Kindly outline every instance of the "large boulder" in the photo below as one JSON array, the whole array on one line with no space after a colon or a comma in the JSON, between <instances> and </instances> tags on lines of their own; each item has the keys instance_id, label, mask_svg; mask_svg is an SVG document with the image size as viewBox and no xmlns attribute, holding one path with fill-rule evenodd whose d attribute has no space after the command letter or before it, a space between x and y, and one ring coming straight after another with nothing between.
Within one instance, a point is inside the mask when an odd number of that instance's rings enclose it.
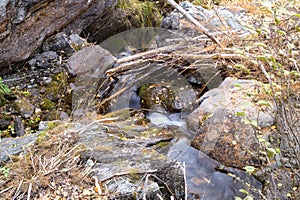
<instances>
[{"instance_id":1,"label":"large boulder","mask_svg":"<svg viewBox=\"0 0 300 200\"><path fill-rule=\"evenodd\" d=\"M192 146L202 151L223 164L228 166L242 168L248 165L258 166L259 162L257 152L259 144L258 143L256 127L262 129L272 125L274 122L274 110L272 105L267 106L263 106L258 102L253 101L253 97L257 92L257 88L261 87L260 84L254 81L244 80L237 80L233 78L227 78L219 87L209 91L200 99L201 103L199 107L194 112L188 116L187 125L197 133L192 143ZM263 131L262 131L262 133L268 133Z\"/></svg>"},{"instance_id":2,"label":"large boulder","mask_svg":"<svg viewBox=\"0 0 300 200\"><path fill-rule=\"evenodd\" d=\"M20 63L25 60L37 49L41 46L45 38L52 35L57 32L62 30L66 32L81 33L85 27L100 20L105 21L102 15L110 16L118 0L90 0L68 1L61 1L57 0L53 1L47 0L33 0L29 1L13 0L0 1L0 72L6 72L15 66L15 64Z\"/></svg>"}]
</instances>

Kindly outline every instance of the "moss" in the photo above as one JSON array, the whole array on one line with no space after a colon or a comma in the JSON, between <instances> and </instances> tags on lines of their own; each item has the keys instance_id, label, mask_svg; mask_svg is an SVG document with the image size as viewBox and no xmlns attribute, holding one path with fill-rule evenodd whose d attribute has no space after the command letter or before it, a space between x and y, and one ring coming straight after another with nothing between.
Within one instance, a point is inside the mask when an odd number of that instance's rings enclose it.
<instances>
[{"instance_id":1,"label":"moss","mask_svg":"<svg viewBox=\"0 0 300 200\"><path fill-rule=\"evenodd\" d=\"M49 134L51 130L52 130L60 124L60 122L56 121L52 121L54 122L49 122L47 126L47 129L39 133L37 137L36 144L40 144L40 143L48 138L49 138Z\"/></svg>"},{"instance_id":2,"label":"moss","mask_svg":"<svg viewBox=\"0 0 300 200\"><path fill-rule=\"evenodd\" d=\"M128 0L127 0L119 0L118 3L118 7L122 9L131 19L130 21L133 26L136 27L157 27L160 25L162 18L161 14L160 9L156 7L156 3L151 1Z\"/></svg>"},{"instance_id":3,"label":"moss","mask_svg":"<svg viewBox=\"0 0 300 200\"><path fill-rule=\"evenodd\" d=\"M65 92L67 87L67 75L63 72L59 72L61 73L58 73L52 77L53 81L51 82L49 86L46 87L46 91L45 93L47 98L49 98L56 101L60 99L62 95L64 95Z\"/></svg>"},{"instance_id":4,"label":"moss","mask_svg":"<svg viewBox=\"0 0 300 200\"><path fill-rule=\"evenodd\" d=\"M55 108L56 106L56 104L52 101L48 99L43 99L40 105L42 110L51 110Z\"/></svg>"},{"instance_id":5,"label":"moss","mask_svg":"<svg viewBox=\"0 0 300 200\"><path fill-rule=\"evenodd\" d=\"M38 144L39 144L47 138L49 137L47 133L49 131L46 130L44 131L43 131L40 133L39 133L35 143Z\"/></svg>"}]
</instances>

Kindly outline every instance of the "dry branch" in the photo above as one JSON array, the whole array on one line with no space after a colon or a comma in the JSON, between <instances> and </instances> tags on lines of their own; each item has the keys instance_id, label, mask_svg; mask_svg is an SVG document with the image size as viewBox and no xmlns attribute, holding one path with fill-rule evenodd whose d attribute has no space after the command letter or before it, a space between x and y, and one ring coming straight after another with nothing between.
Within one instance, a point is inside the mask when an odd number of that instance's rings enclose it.
<instances>
[{"instance_id":1,"label":"dry branch","mask_svg":"<svg viewBox=\"0 0 300 200\"><path fill-rule=\"evenodd\" d=\"M215 43L219 45L220 47L222 46L218 40L212 35L209 33L207 29L203 26L195 19L180 6L173 0L167 0L169 4L170 4L180 12L182 13L184 17L185 17L189 20L204 34L208 37Z\"/></svg>"}]
</instances>

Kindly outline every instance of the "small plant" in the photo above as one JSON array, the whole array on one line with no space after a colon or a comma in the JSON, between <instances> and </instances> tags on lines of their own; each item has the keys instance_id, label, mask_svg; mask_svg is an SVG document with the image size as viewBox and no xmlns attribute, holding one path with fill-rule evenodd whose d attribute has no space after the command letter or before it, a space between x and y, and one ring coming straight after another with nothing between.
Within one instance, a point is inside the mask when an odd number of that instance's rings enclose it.
<instances>
[{"instance_id":1,"label":"small plant","mask_svg":"<svg viewBox=\"0 0 300 200\"><path fill-rule=\"evenodd\" d=\"M0 170L2 172L5 177L7 177L9 175L10 169L11 168L1 167Z\"/></svg>"},{"instance_id":2,"label":"small plant","mask_svg":"<svg viewBox=\"0 0 300 200\"><path fill-rule=\"evenodd\" d=\"M0 95L4 95L10 93L11 91L8 86L3 83L2 78L1 76L0 79Z\"/></svg>"},{"instance_id":3,"label":"small plant","mask_svg":"<svg viewBox=\"0 0 300 200\"><path fill-rule=\"evenodd\" d=\"M8 86L3 83L2 81L2 77L0 77L0 106L4 105L5 104L5 100L4 96L9 93L11 92L11 91Z\"/></svg>"}]
</instances>

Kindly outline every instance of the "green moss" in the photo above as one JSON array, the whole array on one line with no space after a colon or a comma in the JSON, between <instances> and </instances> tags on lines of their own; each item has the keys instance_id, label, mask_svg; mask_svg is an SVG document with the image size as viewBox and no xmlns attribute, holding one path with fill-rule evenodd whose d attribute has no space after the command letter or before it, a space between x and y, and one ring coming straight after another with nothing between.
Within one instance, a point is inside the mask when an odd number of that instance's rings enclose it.
<instances>
[{"instance_id":1,"label":"green moss","mask_svg":"<svg viewBox=\"0 0 300 200\"><path fill-rule=\"evenodd\" d=\"M56 106L56 104L52 101L48 99L43 99L40 105L42 110L51 110L55 108Z\"/></svg>"},{"instance_id":2,"label":"green moss","mask_svg":"<svg viewBox=\"0 0 300 200\"><path fill-rule=\"evenodd\" d=\"M49 86L47 86L46 91L46 97L57 100L61 98L62 94L63 96L65 91L66 91L67 83L67 75L63 72L59 72L61 73L58 73L52 77L53 81L51 82Z\"/></svg>"},{"instance_id":3,"label":"green moss","mask_svg":"<svg viewBox=\"0 0 300 200\"><path fill-rule=\"evenodd\" d=\"M119 0L118 3L118 7L122 9L126 14L131 17L131 23L136 27L155 27L159 26L162 19L161 13L159 9L156 6L155 2L149 1L129 0Z\"/></svg>"},{"instance_id":4,"label":"green moss","mask_svg":"<svg viewBox=\"0 0 300 200\"><path fill-rule=\"evenodd\" d=\"M5 105L6 101L4 96L9 93L11 92L11 91L8 86L2 83L2 79L0 76L0 106L1 106Z\"/></svg>"},{"instance_id":5,"label":"green moss","mask_svg":"<svg viewBox=\"0 0 300 200\"><path fill-rule=\"evenodd\" d=\"M49 122L47 126L47 129L39 133L37 137L36 144L40 144L40 143L48 138L49 138L49 134L51 130L52 130L60 124L60 122L56 121L52 121L54 122Z\"/></svg>"},{"instance_id":6,"label":"green moss","mask_svg":"<svg viewBox=\"0 0 300 200\"><path fill-rule=\"evenodd\" d=\"M46 130L44 131L43 131L40 133L39 134L37 138L35 143L38 144L39 144L47 138L49 137L47 133L49 132Z\"/></svg>"}]
</instances>

